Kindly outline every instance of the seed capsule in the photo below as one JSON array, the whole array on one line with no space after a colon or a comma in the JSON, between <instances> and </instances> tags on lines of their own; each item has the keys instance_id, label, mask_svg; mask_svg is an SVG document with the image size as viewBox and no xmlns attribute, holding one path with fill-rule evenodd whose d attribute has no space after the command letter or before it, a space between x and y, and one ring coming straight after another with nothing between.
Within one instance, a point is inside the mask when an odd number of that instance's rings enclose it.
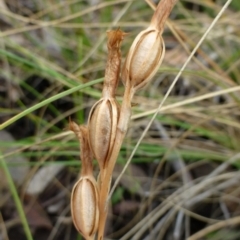
<instances>
[{"instance_id":1,"label":"seed capsule","mask_svg":"<svg viewBox=\"0 0 240 240\"><path fill-rule=\"evenodd\" d=\"M81 177L74 187L72 191L71 200L71 210L73 222L77 230L82 234L84 238L88 239L92 239L97 230L99 221L99 194L96 181L92 176L87 177Z\"/></svg>"},{"instance_id":2,"label":"seed capsule","mask_svg":"<svg viewBox=\"0 0 240 240\"><path fill-rule=\"evenodd\" d=\"M143 88L151 79L157 72L162 61L165 53L165 46L160 32L156 29L150 26L149 28L139 33L139 34L135 39L130 49L122 69L122 78L124 85L129 84L136 90Z\"/></svg>"},{"instance_id":3,"label":"seed capsule","mask_svg":"<svg viewBox=\"0 0 240 240\"><path fill-rule=\"evenodd\" d=\"M93 106L91 111L89 115L88 125L89 137L89 143L92 151L99 164L101 169L103 169L112 151L117 129L117 124L119 116L119 110L117 102L114 98L102 98Z\"/></svg>"}]
</instances>

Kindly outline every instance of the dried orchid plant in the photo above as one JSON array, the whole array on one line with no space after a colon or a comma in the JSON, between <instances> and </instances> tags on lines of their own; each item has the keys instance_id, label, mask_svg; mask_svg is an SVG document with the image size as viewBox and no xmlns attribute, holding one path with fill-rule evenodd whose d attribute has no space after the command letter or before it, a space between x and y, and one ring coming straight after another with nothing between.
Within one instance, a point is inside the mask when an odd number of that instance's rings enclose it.
<instances>
[{"instance_id":1,"label":"dried orchid plant","mask_svg":"<svg viewBox=\"0 0 240 240\"><path fill-rule=\"evenodd\" d=\"M135 92L143 88L149 82L159 69L165 53L165 47L162 35L165 23L171 11L177 0L161 0L158 5L156 10L147 29L139 33L135 39L124 62L121 75L125 90L121 107L116 100L115 95L115 91L118 85L121 65L121 56L120 47L123 39L126 34L119 29L107 32L108 41L107 45L108 49L108 56L102 93L102 97L98 102L94 104L90 112L87 126L79 126L75 123L70 121L70 128L76 135L80 142L80 156L82 163L81 173L80 178L75 185L72 191L71 200L71 209L73 222L76 228L82 235L85 239L90 240L94 239L96 234L98 240L103 240L104 232L108 209L108 198L112 177L113 170L124 138L127 130L131 114L131 103ZM100 169L99 175L96 181L93 175L92 161L94 157L97 161Z\"/></svg>"}]
</instances>

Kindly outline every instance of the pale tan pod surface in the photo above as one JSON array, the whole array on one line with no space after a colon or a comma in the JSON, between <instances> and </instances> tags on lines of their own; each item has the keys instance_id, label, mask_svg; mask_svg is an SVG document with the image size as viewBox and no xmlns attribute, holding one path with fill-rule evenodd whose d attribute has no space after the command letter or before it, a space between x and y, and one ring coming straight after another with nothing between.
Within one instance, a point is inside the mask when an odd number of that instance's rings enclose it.
<instances>
[{"instance_id":1,"label":"pale tan pod surface","mask_svg":"<svg viewBox=\"0 0 240 240\"><path fill-rule=\"evenodd\" d=\"M161 37L158 31L151 31L149 32L144 34L142 38L140 39L132 56L130 64L130 79L134 79L138 80L134 83L137 85L139 84L150 75L151 72L155 70L155 67L158 63L161 57L160 53L159 55L159 49L161 53L162 51Z\"/></svg>"},{"instance_id":2,"label":"pale tan pod surface","mask_svg":"<svg viewBox=\"0 0 240 240\"><path fill-rule=\"evenodd\" d=\"M95 180L88 177L82 177L75 185L72 192L71 201L71 209L73 221L75 226L80 233L86 238L88 238L95 234L98 226L99 216L99 212L98 203L99 199L98 192Z\"/></svg>"},{"instance_id":3,"label":"pale tan pod surface","mask_svg":"<svg viewBox=\"0 0 240 240\"><path fill-rule=\"evenodd\" d=\"M135 39L130 49L123 67L122 72L122 79L125 86L127 80L136 90L141 88L145 86L157 72L164 56L165 52L165 46L160 32L154 28L149 28L139 33L139 34Z\"/></svg>"},{"instance_id":4,"label":"pale tan pod surface","mask_svg":"<svg viewBox=\"0 0 240 240\"><path fill-rule=\"evenodd\" d=\"M109 110L109 104L107 100L103 99L102 99L94 106L89 116L89 139L91 148L95 156L99 161L104 162L105 159L108 153L109 146L110 142L109 140L111 135L111 114Z\"/></svg>"},{"instance_id":5,"label":"pale tan pod surface","mask_svg":"<svg viewBox=\"0 0 240 240\"><path fill-rule=\"evenodd\" d=\"M115 137L119 111L118 112L118 108L115 98L103 98L94 105L90 113L89 118L88 124L89 134L89 143L92 151L95 157L99 163L101 167L105 167L104 166L111 152Z\"/></svg>"}]
</instances>

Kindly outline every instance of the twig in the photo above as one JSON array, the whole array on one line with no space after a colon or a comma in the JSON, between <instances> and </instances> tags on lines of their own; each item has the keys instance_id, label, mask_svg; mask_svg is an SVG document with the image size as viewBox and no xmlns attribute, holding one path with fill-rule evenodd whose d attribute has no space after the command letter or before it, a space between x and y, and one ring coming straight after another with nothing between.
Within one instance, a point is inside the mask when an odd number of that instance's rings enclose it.
<instances>
[{"instance_id":1,"label":"twig","mask_svg":"<svg viewBox=\"0 0 240 240\"><path fill-rule=\"evenodd\" d=\"M196 240L200 239L208 234L212 232L220 229L224 227L228 227L239 224L240 222L240 216L239 216L226 220L219 222L207 227L193 235L188 238L187 240Z\"/></svg>"}]
</instances>

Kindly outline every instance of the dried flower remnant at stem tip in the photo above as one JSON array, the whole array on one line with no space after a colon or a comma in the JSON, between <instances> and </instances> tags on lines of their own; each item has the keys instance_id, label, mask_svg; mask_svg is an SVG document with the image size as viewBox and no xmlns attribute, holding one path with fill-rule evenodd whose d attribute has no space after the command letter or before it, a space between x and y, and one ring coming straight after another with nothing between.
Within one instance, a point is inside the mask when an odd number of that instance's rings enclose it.
<instances>
[{"instance_id":1,"label":"dried flower remnant at stem tip","mask_svg":"<svg viewBox=\"0 0 240 240\"><path fill-rule=\"evenodd\" d=\"M106 66L104 84L102 93L102 97L115 97L115 91L118 85L119 79L119 75L121 63L121 54L120 47L126 33L125 33L119 29L115 30L112 30L107 32L108 41L107 45L108 51L107 63Z\"/></svg>"},{"instance_id":2,"label":"dried flower remnant at stem tip","mask_svg":"<svg viewBox=\"0 0 240 240\"><path fill-rule=\"evenodd\" d=\"M82 163L81 172L81 176L86 176L84 175L92 174L93 171L92 166L93 155L90 148L89 143L88 130L86 126L80 126L70 120L69 123L69 129L73 131L79 140L80 142L80 158Z\"/></svg>"}]
</instances>

